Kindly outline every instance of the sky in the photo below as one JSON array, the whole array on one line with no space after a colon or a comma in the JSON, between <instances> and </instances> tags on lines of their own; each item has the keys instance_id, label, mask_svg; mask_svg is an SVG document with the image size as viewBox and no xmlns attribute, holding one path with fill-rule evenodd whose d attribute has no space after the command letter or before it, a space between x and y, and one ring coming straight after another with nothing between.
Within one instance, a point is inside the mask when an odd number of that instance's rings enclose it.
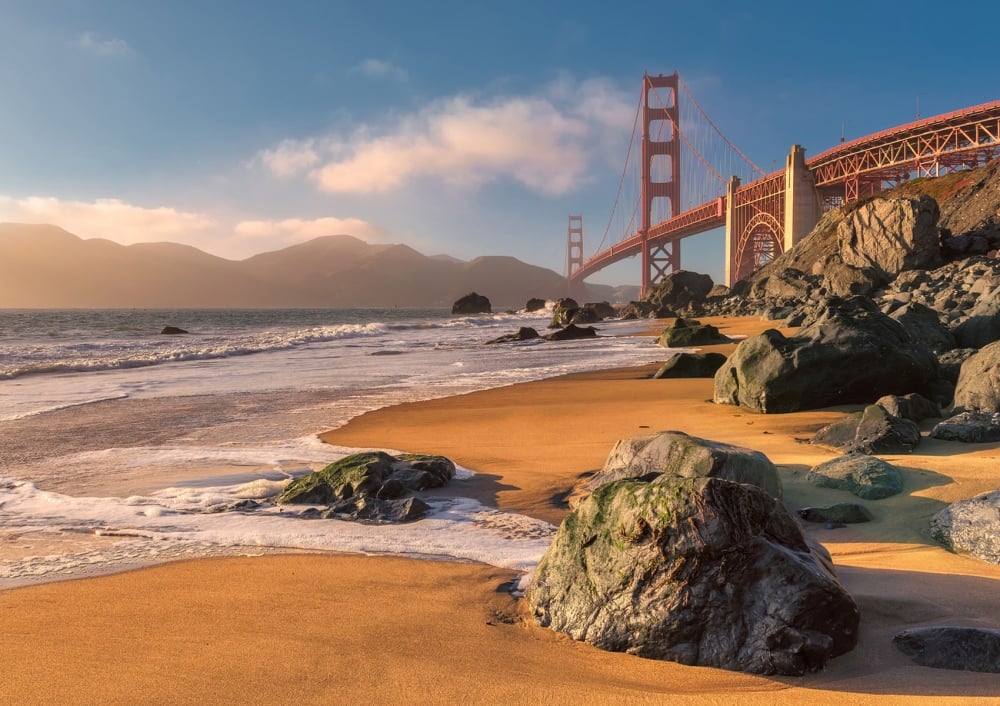
<instances>
[{"instance_id":1,"label":"sky","mask_svg":"<svg viewBox=\"0 0 1000 706\"><path fill-rule=\"evenodd\" d=\"M934 24L940 3L841 3L683 1L656 2L399 2L172 0L0 0L0 222L52 223L85 238L103 237L121 243L168 241L188 244L215 255L236 260L324 235L347 233L372 243L404 243L427 255L507 255L564 273L568 214L584 216L584 256L591 256L608 222L631 133L643 75L676 71L712 120L741 151L767 170L781 165L793 143L816 155L840 142L939 113L1000 99L1000 58L989 36ZM723 278L723 238L717 231L684 241L682 267ZM635 257L592 276L591 283L637 284L642 276ZM964 3L963 18L996 14L992 1Z\"/></svg>"}]
</instances>

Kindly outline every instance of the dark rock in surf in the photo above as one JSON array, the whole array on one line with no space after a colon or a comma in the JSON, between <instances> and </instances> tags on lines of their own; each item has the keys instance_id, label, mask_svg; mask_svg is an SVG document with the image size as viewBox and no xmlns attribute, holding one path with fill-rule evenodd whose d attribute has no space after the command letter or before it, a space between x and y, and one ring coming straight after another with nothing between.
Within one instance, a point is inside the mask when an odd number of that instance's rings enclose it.
<instances>
[{"instance_id":1,"label":"dark rock in surf","mask_svg":"<svg viewBox=\"0 0 1000 706\"><path fill-rule=\"evenodd\" d=\"M525 311L530 313L544 309L546 305L546 301L542 299L538 298L530 298L527 302L525 307Z\"/></svg>"},{"instance_id":2,"label":"dark rock in surf","mask_svg":"<svg viewBox=\"0 0 1000 706\"><path fill-rule=\"evenodd\" d=\"M166 326L160 331L161 335L175 335L190 334L187 330L173 326Z\"/></svg>"},{"instance_id":3,"label":"dark rock in surf","mask_svg":"<svg viewBox=\"0 0 1000 706\"><path fill-rule=\"evenodd\" d=\"M540 334L533 328L529 327L520 327L518 331L513 334L508 334L487 342L493 344L507 342L514 342L530 340L540 338Z\"/></svg>"},{"instance_id":4,"label":"dark rock in surf","mask_svg":"<svg viewBox=\"0 0 1000 706\"><path fill-rule=\"evenodd\" d=\"M454 303L451 312L454 315L465 315L485 313L492 313L491 301L485 296L473 292L463 296Z\"/></svg>"},{"instance_id":5,"label":"dark rock in surf","mask_svg":"<svg viewBox=\"0 0 1000 706\"><path fill-rule=\"evenodd\" d=\"M351 455L337 461L320 470L292 481L276 499L276 504L310 504L327 506L320 516L380 523L404 522L419 519L430 507L412 493L446 485L454 475L455 465L445 457L414 454L389 455L383 452L364 452Z\"/></svg>"},{"instance_id":6,"label":"dark rock in surf","mask_svg":"<svg viewBox=\"0 0 1000 706\"><path fill-rule=\"evenodd\" d=\"M571 324L544 337L546 340L555 341L562 341L597 337L597 331L593 326L579 327L573 324Z\"/></svg>"}]
</instances>

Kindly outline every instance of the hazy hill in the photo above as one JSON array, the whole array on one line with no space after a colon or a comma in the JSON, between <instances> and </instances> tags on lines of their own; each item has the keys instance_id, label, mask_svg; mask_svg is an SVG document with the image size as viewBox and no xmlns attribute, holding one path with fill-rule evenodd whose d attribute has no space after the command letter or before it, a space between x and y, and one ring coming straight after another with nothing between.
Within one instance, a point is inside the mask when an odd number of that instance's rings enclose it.
<instances>
[{"instance_id":1,"label":"hazy hill","mask_svg":"<svg viewBox=\"0 0 1000 706\"><path fill-rule=\"evenodd\" d=\"M53 225L0 224L0 308L128 307L147 308L192 307L449 307L459 297L473 290L488 296L496 309L522 307L529 297L555 298L566 295L565 278L551 270L530 265L510 257L480 257L468 263L445 255L425 256L405 245L369 244L347 235L326 236L276 251L260 254L238 262L210 255L190 246L168 243L153 243L124 246L102 239L84 240ZM615 290L605 286L588 286L587 301L614 300Z\"/></svg>"}]
</instances>

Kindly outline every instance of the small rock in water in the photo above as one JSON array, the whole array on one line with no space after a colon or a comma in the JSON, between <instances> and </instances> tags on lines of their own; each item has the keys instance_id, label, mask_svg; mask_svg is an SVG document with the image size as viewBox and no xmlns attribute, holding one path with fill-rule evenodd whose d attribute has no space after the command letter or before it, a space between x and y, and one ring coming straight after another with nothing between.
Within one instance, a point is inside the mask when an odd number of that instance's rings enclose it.
<instances>
[{"instance_id":1,"label":"small rock in water","mask_svg":"<svg viewBox=\"0 0 1000 706\"><path fill-rule=\"evenodd\" d=\"M178 327L172 326L165 326L161 331L161 335L171 335L188 334L188 331Z\"/></svg>"}]
</instances>

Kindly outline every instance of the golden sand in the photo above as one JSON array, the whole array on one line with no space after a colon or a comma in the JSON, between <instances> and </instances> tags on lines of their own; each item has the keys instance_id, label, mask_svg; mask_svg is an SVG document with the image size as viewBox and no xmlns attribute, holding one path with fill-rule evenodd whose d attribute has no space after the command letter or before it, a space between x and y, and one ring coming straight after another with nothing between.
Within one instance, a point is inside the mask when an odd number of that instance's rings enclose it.
<instances>
[{"instance_id":1,"label":"golden sand","mask_svg":"<svg viewBox=\"0 0 1000 706\"><path fill-rule=\"evenodd\" d=\"M98 578L34 586L0 593L0 703L430 703L775 704L1000 703L1000 676L920 668L891 646L891 636L903 628L927 625L999 626L1000 567L945 552L928 537L927 520L945 504L1000 487L1000 444L964 445L926 440L913 455L885 457L906 470L904 494L871 503L876 521L835 530L809 527L832 554L841 580L862 609L862 626L857 649L831 661L823 672L798 678L766 678L706 668L694 668L601 651L534 625L504 588L514 573L481 565L385 557L306 555L197 560ZM333 444L363 448L381 447L445 455L479 473L469 485L480 502L558 523L566 515L565 499L578 481L601 467L615 440L672 429L760 450L781 468L789 509L853 497L805 483L806 470L835 454L800 441L855 407L767 416L711 403L712 380L650 380L650 367L575 375L376 411L322 437ZM771 325L752 319L710 320L728 333L751 335ZM729 352L733 344L708 348Z\"/></svg>"}]
</instances>

